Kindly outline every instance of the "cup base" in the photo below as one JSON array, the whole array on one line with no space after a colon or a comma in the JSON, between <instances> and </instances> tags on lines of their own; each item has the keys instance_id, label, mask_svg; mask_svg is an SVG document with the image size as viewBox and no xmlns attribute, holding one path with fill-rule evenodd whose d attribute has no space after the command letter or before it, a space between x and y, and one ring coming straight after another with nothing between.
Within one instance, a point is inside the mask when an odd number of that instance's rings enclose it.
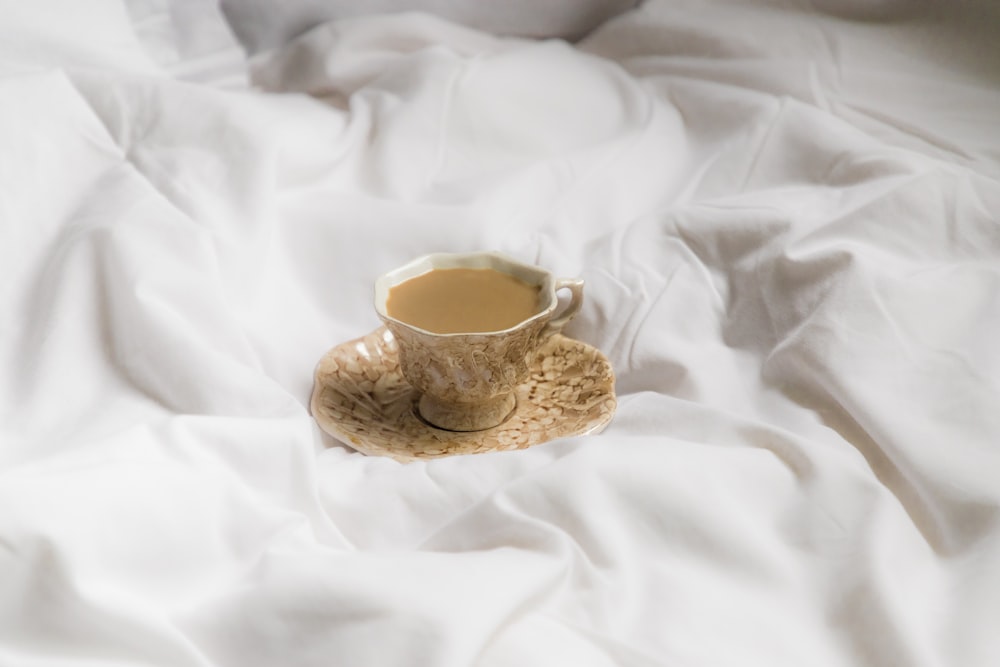
<instances>
[{"instance_id":1,"label":"cup base","mask_svg":"<svg viewBox=\"0 0 1000 667\"><path fill-rule=\"evenodd\" d=\"M464 432L479 431L495 427L507 419L514 410L517 402L513 393L508 393L480 403L456 403L444 402L425 393L420 397L417 407L420 418L436 428L452 431Z\"/></svg>"}]
</instances>

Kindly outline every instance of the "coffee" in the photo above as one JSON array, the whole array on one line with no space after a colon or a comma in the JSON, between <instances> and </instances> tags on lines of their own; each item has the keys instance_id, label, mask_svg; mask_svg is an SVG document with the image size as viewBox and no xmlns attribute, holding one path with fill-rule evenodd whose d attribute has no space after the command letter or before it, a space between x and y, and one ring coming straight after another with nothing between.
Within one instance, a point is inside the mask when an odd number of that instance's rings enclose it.
<instances>
[{"instance_id":1,"label":"coffee","mask_svg":"<svg viewBox=\"0 0 1000 667\"><path fill-rule=\"evenodd\" d=\"M434 333L474 333L500 331L514 326L539 312L540 288L506 273L492 269L455 268L451 269L434 269L389 288L385 309L390 317Z\"/></svg>"}]
</instances>

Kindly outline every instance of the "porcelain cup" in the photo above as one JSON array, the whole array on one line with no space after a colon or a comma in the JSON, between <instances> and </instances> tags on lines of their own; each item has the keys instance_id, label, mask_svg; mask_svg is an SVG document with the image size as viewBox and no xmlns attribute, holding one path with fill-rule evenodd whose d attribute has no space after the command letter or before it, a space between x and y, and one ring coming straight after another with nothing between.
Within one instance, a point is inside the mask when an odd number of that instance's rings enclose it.
<instances>
[{"instance_id":1,"label":"porcelain cup","mask_svg":"<svg viewBox=\"0 0 1000 667\"><path fill-rule=\"evenodd\" d=\"M421 257L383 275L375 281L375 310L397 341L402 375L421 394L417 407L421 418L435 427L453 431L475 431L491 428L503 422L515 409L515 388L528 379L529 362L543 340L561 329L581 308L583 297L583 280L557 278L544 269L519 262L494 251L459 254L432 254ZM432 270L455 268L492 269L508 274L541 289L537 313L511 327L500 331L467 333L434 333L394 318L388 314L386 304L390 289L400 283ZM557 293L561 289L569 290L569 301L561 307Z\"/></svg>"}]
</instances>

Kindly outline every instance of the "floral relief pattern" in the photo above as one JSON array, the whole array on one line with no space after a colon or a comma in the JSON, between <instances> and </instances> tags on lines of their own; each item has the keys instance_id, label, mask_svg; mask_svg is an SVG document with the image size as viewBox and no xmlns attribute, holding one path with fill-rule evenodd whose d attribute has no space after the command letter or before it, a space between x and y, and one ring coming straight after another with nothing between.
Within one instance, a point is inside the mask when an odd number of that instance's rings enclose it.
<instances>
[{"instance_id":1,"label":"floral relief pattern","mask_svg":"<svg viewBox=\"0 0 1000 667\"><path fill-rule=\"evenodd\" d=\"M321 428L328 434L366 454L387 456L403 461L504 450L522 449L557 438L599 432L610 422L616 407L613 372L609 362L598 350L586 344L559 334L551 335L530 360L527 380L516 388L517 407L509 418L494 428L473 432L457 432L438 429L428 424L417 415L416 404L419 394L403 377L400 367L398 346L394 337L384 326L362 338L339 345L328 352L317 365L311 405L312 414Z\"/></svg>"},{"instance_id":2,"label":"floral relief pattern","mask_svg":"<svg viewBox=\"0 0 1000 667\"><path fill-rule=\"evenodd\" d=\"M448 401L483 401L499 394L508 393L527 378L529 370L525 360L528 352L534 347L548 319L542 319L504 335L469 334L448 336L424 333L388 320L387 326L392 335L405 343L399 350L399 359L402 366L408 369L407 375L414 379L414 387L420 391L430 393Z\"/></svg>"}]
</instances>

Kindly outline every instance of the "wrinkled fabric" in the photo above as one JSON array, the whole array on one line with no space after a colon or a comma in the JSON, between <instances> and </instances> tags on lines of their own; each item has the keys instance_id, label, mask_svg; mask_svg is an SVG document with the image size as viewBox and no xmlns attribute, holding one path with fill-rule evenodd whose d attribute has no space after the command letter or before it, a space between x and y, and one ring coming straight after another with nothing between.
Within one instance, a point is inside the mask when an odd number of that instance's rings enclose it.
<instances>
[{"instance_id":1,"label":"wrinkled fabric","mask_svg":"<svg viewBox=\"0 0 1000 667\"><path fill-rule=\"evenodd\" d=\"M219 0L219 4L231 29L247 52L253 54L282 47L296 37L326 22L375 15L418 11L493 34L519 37L578 39L610 19L636 6L639 0L547 0L543 3L526 0L508 0L502 3L489 3L476 0L368 0L362 3L345 0Z\"/></svg>"},{"instance_id":2,"label":"wrinkled fabric","mask_svg":"<svg viewBox=\"0 0 1000 667\"><path fill-rule=\"evenodd\" d=\"M647 2L575 44L496 37L423 14L375 16L325 24L244 66L229 58L231 42L171 45L153 4L46 2L0 6L0 612L0 665L584 665L993 666L1000 658L1000 158L997 15L988 4L885 3ZM371 293L375 277L425 252L496 250L586 282L584 306L566 332L604 351L616 370L619 411L605 433L551 442L526 450L404 464L360 454L320 432L308 411L314 365L329 348L377 328Z\"/></svg>"}]
</instances>

